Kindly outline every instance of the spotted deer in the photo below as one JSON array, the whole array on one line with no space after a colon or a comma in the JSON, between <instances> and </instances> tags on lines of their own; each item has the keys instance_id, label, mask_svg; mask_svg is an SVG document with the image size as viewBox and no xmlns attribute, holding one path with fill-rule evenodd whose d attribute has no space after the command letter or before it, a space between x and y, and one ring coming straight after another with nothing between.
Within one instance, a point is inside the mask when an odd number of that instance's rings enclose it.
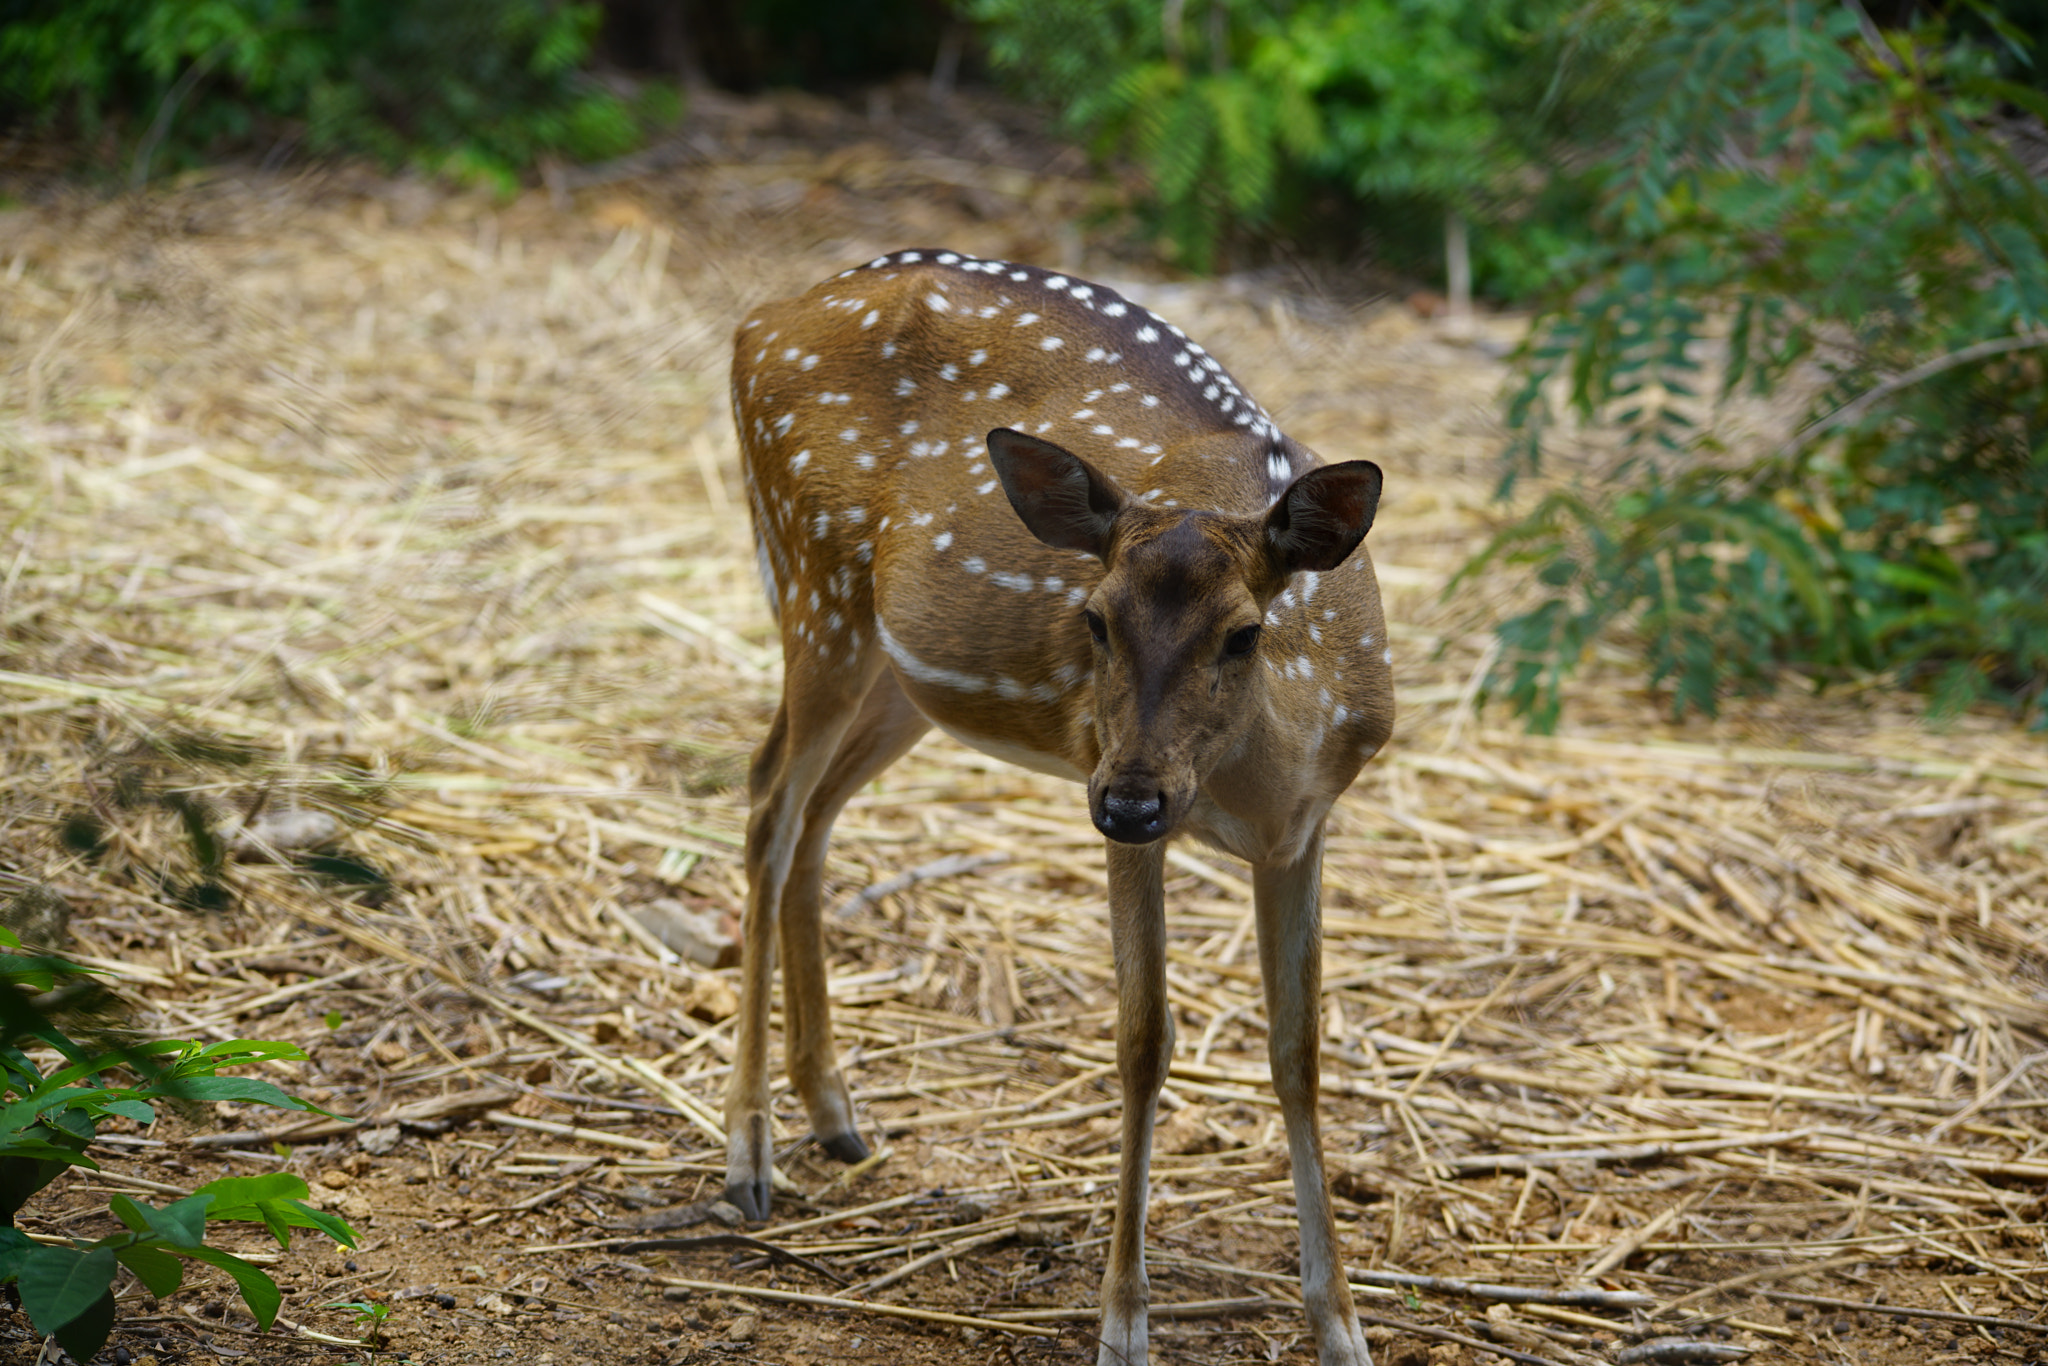
<instances>
[{"instance_id":1,"label":"spotted deer","mask_svg":"<svg viewBox=\"0 0 2048 1366\"><path fill-rule=\"evenodd\" d=\"M1250 863L1274 1084L1283 1111L1299 1216L1304 1298L1323 1366L1370 1366L1333 1230L1319 1128L1320 869L1326 813L1392 729L1391 659L1365 536L1375 515L1382 473L1368 461L1327 465L1287 436L1211 355L1175 327L1102 286L1031 267L926 249L886 255L750 316L737 331L732 394L762 574L784 649L784 696L751 766L742 1000L729 1096L727 1198L751 1219L766 1219L772 1199L767 1037L779 929L789 1073L823 1149L848 1163L868 1154L831 1044L820 920L821 873L831 828L844 803L934 725L977 750L1086 785L1090 815L1106 841L1123 1120L1115 1225L1102 1292L1100 1366L1146 1361L1148 1291L1143 1248L1151 1135L1175 1037L1165 984L1164 854L1168 837L1187 833Z\"/></svg>"}]
</instances>

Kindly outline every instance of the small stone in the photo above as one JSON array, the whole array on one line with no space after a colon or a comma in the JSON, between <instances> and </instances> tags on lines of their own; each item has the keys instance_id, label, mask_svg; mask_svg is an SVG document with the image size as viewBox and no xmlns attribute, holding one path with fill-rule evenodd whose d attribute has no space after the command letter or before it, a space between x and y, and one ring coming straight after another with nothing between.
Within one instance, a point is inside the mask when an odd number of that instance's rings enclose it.
<instances>
[{"instance_id":1,"label":"small stone","mask_svg":"<svg viewBox=\"0 0 2048 1366\"><path fill-rule=\"evenodd\" d=\"M739 925L735 917L715 911L693 909L672 898L658 898L630 912L638 923L665 947L687 960L707 968L735 967L740 961Z\"/></svg>"},{"instance_id":2,"label":"small stone","mask_svg":"<svg viewBox=\"0 0 2048 1366\"><path fill-rule=\"evenodd\" d=\"M707 1213L712 1220L728 1227L736 1228L745 1224L745 1215L739 1208L724 1200L720 1200L712 1203L708 1208Z\"/></svg>"},{"instance_id":3,"label":"small stone","mask_svg":"<svg viewBox=\"0 0 2048 1366\"><path fill-rule=\"evenodd\" d=\"M753 1315L744 1315L734 1320L725 1334L727 1340L739 1343L752 1342L759 1332L759 1319Z\"/></svg>"},{"instance_id":4,"label":"small stone","mask_svg":"<svg viewBox=\"0 0 2048 1366\"><path fill-rule=\"evenodd\" d=\"M355 1178L345 1170L337 1168L322 1172L318 1178L321 1185L332 1190L342 1190L350 1186Z\"/></svg>"},{"instance_id":5,"label":"small stone","mask_svg":"<svg viewBox=\"0 0 2048 1366\"><path fill-rule=\"evenodd\" d=\"M356 1135L357 1144L362 1151L373 1156L386 1156L396 1147L403 1134L399 1126L392 1125L361 1130Z\"/></svg>"},{"instance_id":6,"label":"small stone","mask_svg":"<svg viewBox=\"0 0 2048 1366\"><path fill-rule=\"evenodd\" d=\"M986 1195L966 1195L955 1200L949 1212L950 1222L957 1226L980 1222L992 1216L996 1208L996 1202Z\"/></svg>"},{"instance_id":7,"label":"small stone","mask_svg":"<svg viewBox=\"0 0 2048 1366\"><path fill-rule=\"evenodd\" d=\"M334 841L341 833L340 821L323 811L287 808L282 810L265 812L225 833L230 847L239 855L262 857L272 852L312 848Z\"/></svg>"},{"instance_id":8,"label":"small stone","mask_svg":"<svg viewBox=\"0 0 2048 1366\"><path fill-rule=\"evenodd\" d=\"M1019 1220L1016 1231L1018 1241L1027 1246L1050 1247L1061 1245L1068 1241L1064 1226L1052 1220L1029 1218Z\"/></svg>"},{"instance_id":9,"label":"small stone","mask_svg":"<svg viewBox=\"0 0 2048 1366\"><path fill-rule=\"evenodd\" d=\"M711 1024L730 1018L739 1008L738 993L730 983L719 977L706 975L697 977L683 995L682 1005L687 1014Z\"/></svg>"},{"instance_id":10,"label":"small stone","mask_svg":"<svg viewBox=\"0 0 2048 1366\"><path fill-rule=\"evenodd\" d=\"M1196 1155L1213 1153L1221 1149L1222 1141L1206 1122L1207 1108L1199 1105L1189 1105L1166 1116L1157 1125L1154 1142L1155 1152L1177 1155Z\"/></svg>"}]
</instances>

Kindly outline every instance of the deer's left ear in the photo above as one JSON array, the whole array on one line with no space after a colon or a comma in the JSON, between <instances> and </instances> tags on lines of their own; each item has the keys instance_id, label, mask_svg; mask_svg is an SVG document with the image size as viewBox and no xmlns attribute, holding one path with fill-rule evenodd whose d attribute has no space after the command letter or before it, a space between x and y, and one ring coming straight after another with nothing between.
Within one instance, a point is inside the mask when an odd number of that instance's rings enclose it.
<instances>
[{"instance_id":1,"label":"deer's left ear","mask_svg":"<svg viewBox=\"0 0 2048 1366\"><path fill-rule=\"evenodd\" d=\"M1282 578L1304 570L1321 572L1335 569L1353 552L1372 526L1382 486L1382 472L1370 461L1351 461L1313 469L1296 479L1268 512L1265 521L1265 543L1275 569Z\"/></svg>"},{"instance_id":2,"label":"deer's left ear","mask_svg":"<svg viewBox=\"0 0 2048 1366\"><path fill-rule=\"evenodd\" d=\"M1037 539L1053 548L1079 550L1104 559L1108 554L1113 522L1128 500L1112 479L1085 460L1055 444L1005 427L988 432L987 443L993 466L1016 513Z\"/></svg>"}]
</instances>

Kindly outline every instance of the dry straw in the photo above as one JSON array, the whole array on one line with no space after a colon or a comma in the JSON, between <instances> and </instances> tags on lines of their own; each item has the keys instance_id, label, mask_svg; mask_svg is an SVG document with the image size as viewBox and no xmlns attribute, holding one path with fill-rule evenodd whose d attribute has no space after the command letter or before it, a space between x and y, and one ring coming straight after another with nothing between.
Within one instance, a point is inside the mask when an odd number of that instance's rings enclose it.
<instances>
[{"instance_id":1,"label":"dry straw","mask_svg":"<svg viewBox=\"0 0 2048 1366\"><path fill-rule=\"evenodd\" d=\"M726 332L742 307L885 248L939 238L981 252L1039 251L1018 214L1078 187L861 151L699 164L656 184L499 206L394 182L223 178L140 200L11 210L0 238L0 622L0 892L49 889L70 905L73 949L121 970L134 1026L196 1037L289 1036L316 1054L299 1079L345 1111L467 1123L522 1195L417 1223L463 1238L479 1223L567 1258L597 1258L623 1182L684 1200L716 1190L732 977L667 956L634 916L652 900L737 912L744 763L773 702L778 652L754 580L722 387ZM1535 1360L1575 1361L1632 1324L1619 1303L1495 1305L1469 1282L1646 1293L1668 1332L1713 1314L1815 1361L1812 1332L1765 1297L1780 1290L2032 1321L2040 1293L2048 752L1992 714L1931 730L1890 690L1732 704L1723 722L1671 730L1628 670L1592 663L1558 739L1529 738L1472 702L1494 620L1518 595L1508 569L1443 601L1448 575L1483 538L1496 362L1389 307L1352 312L1286 288L1133 285L1133 292L1207 341L1304 440L1386 466L1388 495L1371 541L1396 626L1399 735L1334 814L1327 873L1325 1110L1351 1261L1387 1311ZM849 1179L799 1146L785 1160L785 1220L758 1235L853 1282L799 1293L688 1253L650 1275L846 1309L853 1299L987 1333L1087 1317L1114 1160L1110 969L1100 856L1076 791L931 740L847 809L830 860L837 1034L883 1161ZM1170 991L1181 1025L1156 1164L1154 1295L1239 1326L1295 1323L1285 1160L1266 1070L1244 869L1192 846L1173 861ZM306 808L338 823L324 857L195 839ZM1026 1270L1066 1246L1069 1272L1034 1285Z\"/></svg>"}]
</instances>

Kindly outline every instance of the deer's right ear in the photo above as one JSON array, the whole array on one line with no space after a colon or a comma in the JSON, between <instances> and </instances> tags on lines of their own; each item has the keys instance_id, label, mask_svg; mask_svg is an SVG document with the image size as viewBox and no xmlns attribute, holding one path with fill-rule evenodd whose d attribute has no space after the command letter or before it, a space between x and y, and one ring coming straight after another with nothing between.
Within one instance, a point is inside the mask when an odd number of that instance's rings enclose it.
<instances>
[{"instance_id":1,"label":"deer's right ear","mask_svg":"<svg viewBox=\"0 0 2048 1366\"><path fill-rule=\"evenodd\" d=\"M1101 559L1107 556L1114 519L1126 504L1126 496L1107 475L1060 446L1011 429L999 427L988 434L987 443L992 463L1013 508L1032 534L1047 546L1086 552Z\"/></svg>"},{"instance_id":2,"label":"deer's right ear","mask_svg":"<svg viewBox=\"0 0 2048 1366\"><path fill-rule=\"evenodd\" d=\"M1313 469L1296 479L1271 508L1265 522L1266 543L1273 564L1282 578L1302 570L1327 571L1337 568L1356 548L1373 525L1382 484L1382 471L1370 461L1350 461Z\"/></svg>"}]
</instances>

